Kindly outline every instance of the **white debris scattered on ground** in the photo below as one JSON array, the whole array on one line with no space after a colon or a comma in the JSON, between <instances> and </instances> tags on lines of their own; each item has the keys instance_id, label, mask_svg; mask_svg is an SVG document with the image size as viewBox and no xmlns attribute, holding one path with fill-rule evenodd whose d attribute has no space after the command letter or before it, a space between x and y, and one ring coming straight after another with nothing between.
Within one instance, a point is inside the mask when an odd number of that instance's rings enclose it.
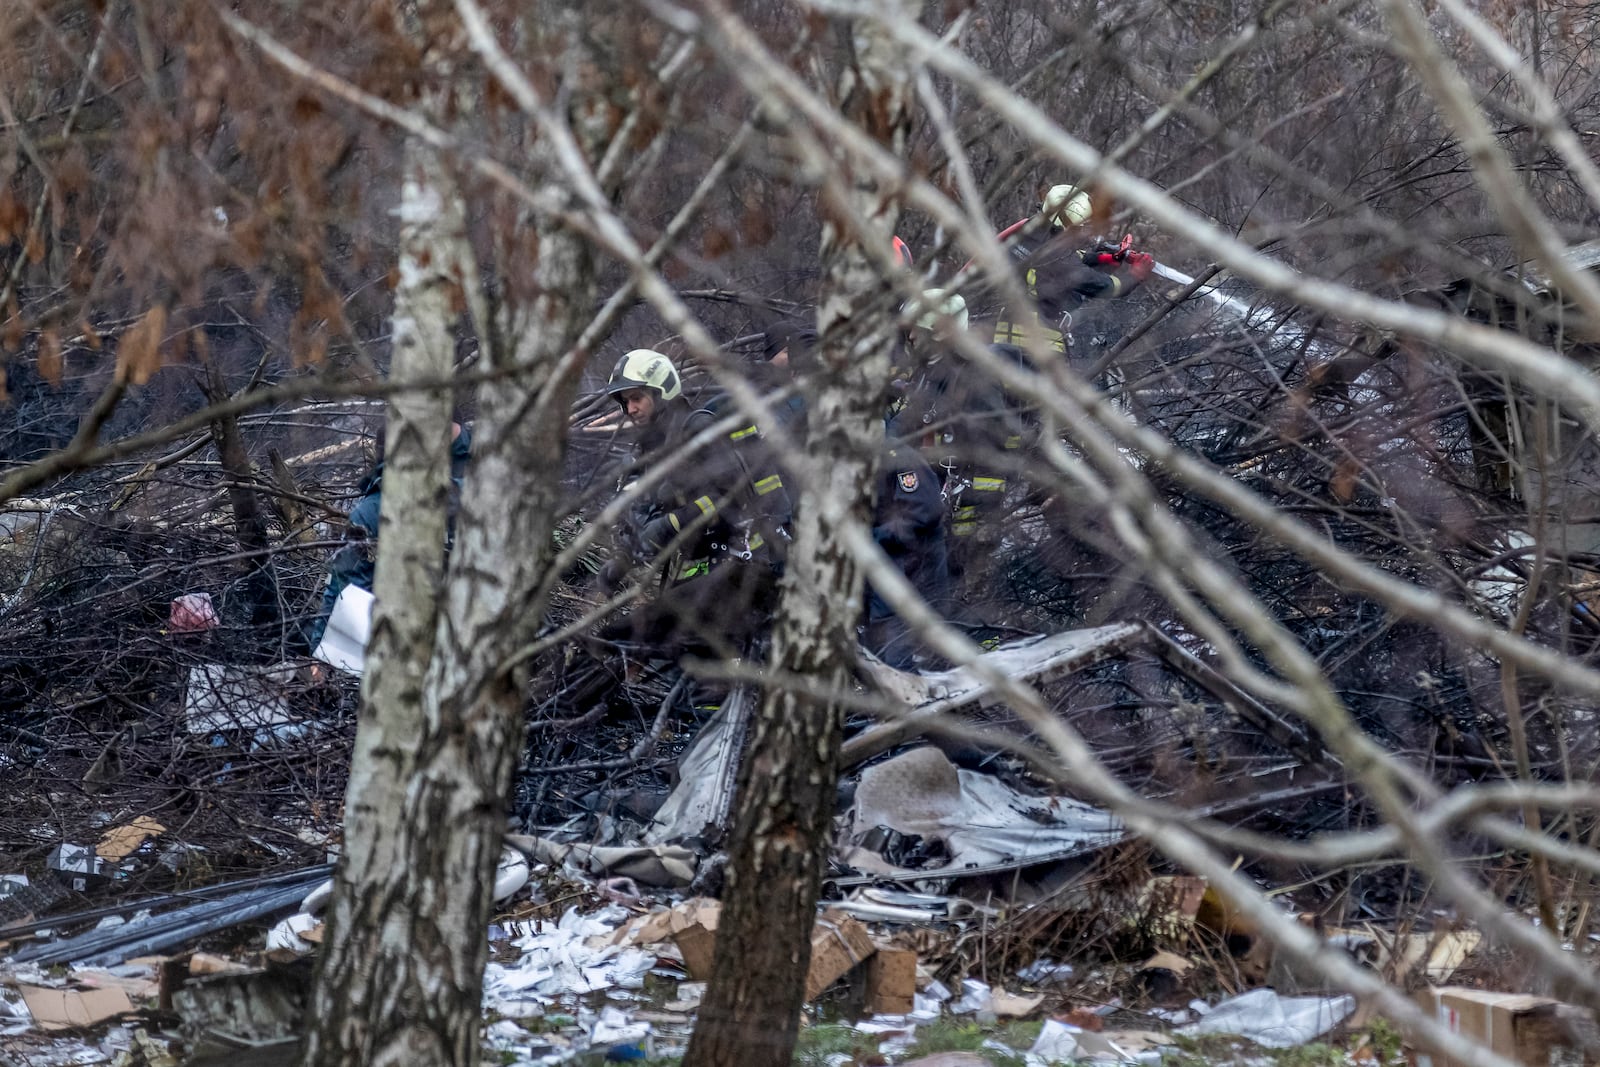
<instances>
[{"instance_id":1,"label":"white debris scattered on ground","mask_svg":"<svg viewBox=\"0 0 1600 1067\"><path fill-rule=\"evenodd\" d=\"M1356 1000L1350 995L1285 997L1268 988L1250 991L1215 1005L1198 1021L1177 1031L1182 1035L1227 1034L1238 1035L1268 1048L1287 1048L1302 1045L1329 1031L1354 1010Z\"/></svg>"},{"instance_id":2,"label":"white debris scattered on ground","mask_svg":"<svg viewBox=\"0 0 1600 1067\"><path fill-rule=\"evenodd\" d=\"M490 962L484 974L484 1008L506 1017L489 1028L487 1039L493 1049L513 1057L510 1062L522 1067L563 1063L579 1052L623 1046L639 1051L640 1060L651 1054L653 1031L651 1023L637 1019L628 1009L607 1004L595 1011L575 1001L578 994L639 990L658 957L637 947L601 943L631 914L625 909L614 904L586 916L572 907L554 924L509 924L518 935L511 943L522 955L513 963ZM572 1010L573 1027L567 1032L550 1032L551 1006ZM539 1033L529 1032L513 1020L531 1018L544 1020ZM703 983L685 983L703 989Z\"/></svg>"},{"instance_id":3,"label":"white debris scattered on ground","mask_svg":"<svg viewBox=\"0 0 1600 1067\"><path fill-rule=\"evenodd\" d=\"M268 933L266 940L267 953L285 953L297 957L310 956L316 949L318 945L305 936L322 924L314 915L298 912L276 924Z\"/></svg>"},{"instance_id":4,"label":"white debris scattered on ground","mask_svg":"<svg viewBox=\"0 0 1600 1067\"><path fill-rule=\"evenodd\" d=\"M1065 981L1073 977L1074 969L1071 964L1054 962L1046 958L1042 958L1016 972L1019 978L1030 985L1043 986Z\"/></svg>"},{"instance_id":5,"label":"white debris scattered on ground","mask_svg":"<svg viewBox=\"0 0 1600 1067\"><path fill-rule=\"evenodd\" d=\"M0 986L0 1036L11 1036L32 1029L33 1022L31 1014L17 991L7 986Z\"/></svg>"},{"instance_id":6,"label":"white debris scattered on ground","mask_svg":"<svg viewBox=\"0 0 1600 1067\"><path fill-rule=\"evenodd\" d=\"M991 988L984 982L974 979L965 979L962 984L963 988L962 995L948 1006L953 1014L976 1014L989 1011L991 1007L992 993Z\"/></svg>"}]
</instances>

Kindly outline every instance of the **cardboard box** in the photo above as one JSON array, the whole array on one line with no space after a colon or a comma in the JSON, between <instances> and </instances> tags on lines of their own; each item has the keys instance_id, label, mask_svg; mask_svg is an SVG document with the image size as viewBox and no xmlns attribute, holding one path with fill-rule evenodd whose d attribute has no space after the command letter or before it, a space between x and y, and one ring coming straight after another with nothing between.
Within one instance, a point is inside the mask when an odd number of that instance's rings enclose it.
<instances>
[{"instance_id":1,"label":"cardboard box","mask_svg":"<svg viewBox=\"0 0 1600 1067\"><path fill-rule=\"evenodd\" d=\"M1424 988L1415 996L1421 1006L1451 1030L1471 1039L1506 1058L1533 1067L1544 1067L1557 1063L1574 1065L1594 1062L1581 1051L1584 1043L1575 1027L1593 1030L1593 1023L1584 1019L1581 1010L1549 998L1457 987ZM1415 1057L1418 1067L1461 1067L1455 1060L1419 1051Z\"/></svg>"},{"instance_id":2,"label":"cardboard box","mask_svg":"<svg viewBox=\"0 0 1600 1067\"><path fill-rule=\"evenodd\" d=\"M706 898L693 898L665 913L665 937L656 936L663 926L660 920L650 923L636 943L646 943L648 938L659 940L669 937L677 946L684 961L685 968L691 980L706 980L711 973L715 935L720 916L720 903Z\"/></svg>"},{"instance_id":3,"label":"cardboard box","mask_svg":"<svg viewBox=\"0 0 1600 1067\"><path fill-rule=\"evenodd\" d=\"M806 979L805 1000L809 1002L874 952L875 947L865 926L841 911L829 910L816 920L811 939L811 960ZM672 910L680 917L669 924L675 927L672 937L682 955L689 977L694 980L707 980L712 972L717 925L720 917L720 905L710 900L694 900Z\"/></svg>"},{"instance_id":4,"label":"cardboard box","mask_svg":"<svg viewBox=\"0 0 1600 1067\"><path fill-rule=\"evenodd\" d=\"M164 832L166 827L148 816L140 816L128 824L108 830L102 837L95 849L95 853L100 859L112 862L121 861L142 847L147 840Z\"/></svg>"},{"instance_id":5,"label":"cardboard box","mask_svg":"<svg viewBox=\"0 0 1600 1067\"><path fill-rule=\"evenodd\" d=\"M913 950L880 946L867 962L866 975L866 1009L874 1014L900 1015L913 1012L916 987L917 954Z\"/></svg>"},{"instance_id":6,"label":"cardboard box","mask_svg":"<svg viewBox=\"0 0 1600 1067\"><path fill-rule=\"evenodd\" d=\"M857 965L874 954L877 948L864 925L843 911L831 909L822 914L814 925L811 940L811 958L806 980L805 1001L810 1002Z\"/></svg>"},{"instance_id":7,"label":"cardboard box","mask_svg":"<svg viewBox=\"0 0 1600 1067\"><path fill-rule=\"evenodd\" d=\"M693 898L671 909L655 911L636 917L617 929L605 942L616 945L648 945L676 939L677 933L699 926L715 931L720 906L717 901L706 898Z\"/></svg>"}]
</instances>

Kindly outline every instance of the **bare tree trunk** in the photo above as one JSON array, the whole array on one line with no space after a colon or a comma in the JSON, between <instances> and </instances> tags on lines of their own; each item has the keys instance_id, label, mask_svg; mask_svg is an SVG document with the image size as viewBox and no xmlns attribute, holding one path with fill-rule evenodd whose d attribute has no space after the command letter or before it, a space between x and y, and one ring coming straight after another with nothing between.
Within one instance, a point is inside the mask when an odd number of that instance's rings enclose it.
<instances>
[{"instance_id":1,"label":"bare tree trunk","mask_svg":"<svg viewBox=\"0 0 1600 1067\"><path fill-rule=\"evenodd\" d=\"M352 768L344 858L302 1063L305 1067L472 1066L480 1060L482 983L492 883L522 731L526 669L503 666L535 634L545 609L541 589L553 555L552 526L558 507L566 425L581 362L556 369L596 299L592 255L581 239L541 218L532 299L515 318L479 323L483 370L515 370L480 387L473 456L464 485L455 544L442 599L417 592L438 588L444 538L448 400L415 396L414 419L391 409L390 449L410 451L406 489L391 481L399 472L386 465L376 618L365 678L363 721ZM475 267L466 246L458 196L431 149L413 150L402 217L407 224L396 313L395 373L417 378L450 369L452 307L481 307ZM415 332L414 344L401 345L402 323Z\"/></svg>"},{"instance_id":2,"label":"bare tree trunk","mask_svg":"<svg viewBox=\"0 0 1600 1067\"><path fill-rule=\"evenodd\" d=\"M770 689L752 726L750 746L741 772L728 875L710 988L684 1062L687 1067L739 1067L756 1063L788 1064L793 1054L810 955L810 938L835 806L842 709L793 690ZM866 241L888 250L896 214L874 183L858 177L823 232L824 291L818 321L827 343L821 357L828 366L810 403L812 435L808 446L817 474L801 497L774 636L774 670L812 678L821 693L843 688L856 655L856 625L862 609L862 579L852 556L837 536L847 522L866 523L872 510L876 462L883 443L883 396L892 363L892 319L863 311L884 284L862 247ZM900 148L907 130L907 77L896 50L870 25L857 26L858 55L842 81L847 114L882 142ZM881 17L914 16L909 4L886 0L879 5Z\"/></svg>"},{"instance_id":3,"label":"bare tree trunk","mask_svg":"<svg viewBox=\"0 0 1600 1067\"><path fill-rule=\"evenodd\" d=\"M440 942L438 932L407 909L414 895L415 829L398 823L406 789L421 765L416 743L423 728L423 686L435 639L446 536L451 397L444 391L397 391L389 401L373 629L363 679L363 701L345 806L345 840L302 1060L305 1064L468 1062L459 1055L461 1022L443 1016L449 1005L432 987L423 948ZM390 377L396 382L443 378L452 367L457 269L466 254L460 197L436 153L415 143L408 148L401 197L401 251L394 315L395 338Z\"/></svg>"},{"instance_id":4,"label":"bare tree trunk","mask_svg":"<svg viewBox=\"0 0 1600 1067\"><path fill-rule=\"evenodd\" d=\"M235 520L236 535L242 550L253 555L245 561L244 583L251 623L256 626L272 622L279 617L276 575L268 550L270 543L266 517L256 489L251 486L256 477L236 416L225 414L212 421L211 433L228 486L226 490ZM216 360L207 356L204 390L207 399L214 404L228 400L228 389Z\"/></svg>"}]
</instances>

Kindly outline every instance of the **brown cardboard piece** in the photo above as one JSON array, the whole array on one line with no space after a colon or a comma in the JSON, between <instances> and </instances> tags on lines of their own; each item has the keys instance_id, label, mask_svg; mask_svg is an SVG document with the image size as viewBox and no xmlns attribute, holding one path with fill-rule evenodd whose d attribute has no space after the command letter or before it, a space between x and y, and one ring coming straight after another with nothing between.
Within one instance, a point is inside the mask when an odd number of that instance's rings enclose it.
<instances>
[{"instance_id":1,"label":"brown cardboard piece","mask_svg":"<svg viewBox=\"0 0 1600 1067\"><path fill-rule=\"evenodd\" d=\"M102 837L96 847L95 854L102 859L114 862L122 860L142 846L146 841L165 832L165 826L148 816L140 816L127 824L110 829Z\"/></svg>"},{"instance_id":2,"label":"brown cardboard piece","mask_svg":"<svg viewBox=\"0 0 1600 1067\"><path fill-rule=\"evenodd\" d=\"M1045 998L1045 994L1018 994L997 986L991 991L990 1008L998 1018L1022 1018L1030 1015L1041 1006Z\"/></svg>"},{"instance_id":3,"label":"brown cardboard piece","mask_svg":"<svg viewBox=\"0 0 1600 1067\"><path fill-rule=\"evenodd\" d=\"M866 973L866 1008L874 1014L901 1015L913 1012L917 978L917 954L909 949L880 946L867 962Z\"/></svg>"},{"instance_id":4,"label":"brown cardboard piece","mask_svg":"<svg viewBox=\"0 0 1600 1067\"><path fill-rule=\"evenodd\" d=\"M877 950L865 926L842 911L830 910L820 915L814 926L811 941L811 960L806 979L805 1000L809 1002ZM694 980L708 980L712 970L716 932L720 916L720 905L714 901L696 899L672 909L679 917L668 922L673 928L672 937L678 947L690 978Z\"/></svg>"},{"instance_id":5,"label":"brown cardboard piece","mask_svg":"<svg viewBox=\"0 0 1600 1067\"><path fill-rule=\"evenodd\" d=\"M82 989L57 988L24 984L17 987L35 1022L41 1029L54 1030L90 1027L134 1010L127 993L120 988Z\"/></svg>"},{"instance_id":6,"label":"brown cardboard piece","mask_svg":"<svg viewBox=\"0 0 1600 1067\"><path fill-rule=\"evenodd\" d=\"M1420 1006L1451 1030L1527 1067L1540 1067L1557 1062L1578 1064L1595 1062L1581 1051L1583 1042L1574 1033L1574 1025L1593 1029L1580 1010L1549 998L1457 987L1429 987L1415 995ZM1415 1058L1419 1067L1460 1067L1455 1060L1419 1051Z\"/></svg>"},{"instance_id":7,"label":"brown cardboard piece","mask_svg":"<svg viewBox=\"0 0 1600 1067\"><path fill-rule=\"evenodd\" d=\"M692 898L671 909L655 911L636 917L617 929L605 942L614 945L648 945L676 939L677 933L697 925L705 926L712 930L716 928L720 905L717 901L706 898Z\"/></svg>"}]
</instances>

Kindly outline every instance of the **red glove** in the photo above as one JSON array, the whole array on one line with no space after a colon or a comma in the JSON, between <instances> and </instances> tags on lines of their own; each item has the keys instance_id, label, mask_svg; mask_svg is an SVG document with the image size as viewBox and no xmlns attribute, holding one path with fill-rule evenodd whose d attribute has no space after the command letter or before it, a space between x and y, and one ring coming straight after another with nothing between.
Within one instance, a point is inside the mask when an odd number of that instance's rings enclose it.
<instances>
[{"instance_id":1,"label":"red glove","mask_svg":"<svg viewBox=\"0 0 1600 1067\"><path fill-rule=\"evenodd\" d=\"M1150 254L1139 252L1128 252L1126 259L1130 274L1137 280L1143 282L1152 272L1155 265L1155 260Z\"/></svg>"},{"instance_id":2,"label":"red glove","mask_svg":"<svg viewBox=\"0 0 1600 1067\"><path fill-rule=\"evenodd\" d=\"M1110 252L1102 251L1100 252L1092 252L1084 254L1083 261L1087 266L1102 268L1114 268L1118 262L1117 254Z\"/></svg>"}]
</instances>

